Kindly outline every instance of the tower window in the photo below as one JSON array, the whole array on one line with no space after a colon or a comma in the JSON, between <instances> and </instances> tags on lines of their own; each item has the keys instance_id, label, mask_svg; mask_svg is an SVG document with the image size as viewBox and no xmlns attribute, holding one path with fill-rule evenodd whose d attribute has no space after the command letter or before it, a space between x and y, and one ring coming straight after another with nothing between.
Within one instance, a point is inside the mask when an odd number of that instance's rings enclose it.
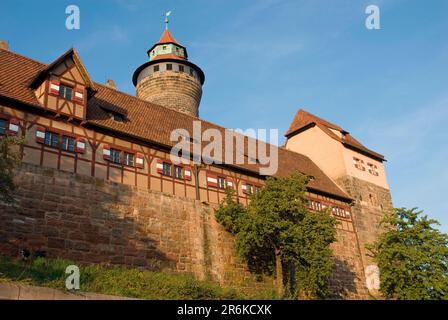
<instances>
[{"instance_id":1,"label":"tower window","mask_svg":"<svg viewBox=\"0 0 448 320\"><path fill-rule=\"evenodd\" d=\"M194 76L194 71L191 67L190 70L190 76Z\"/></svg>"},{"instance_id":2,"label":"tower window","mask_svg":"<svg viewBox=\"0 0 448 320\"><path fill-rule=\"evenodd\" d=\"M367 163L369 173L375 176L378 176L379 175L378 170L376 165L369 163Z\"/></svg>"},{"instance_id":3,"label":"tower window","mask_svg":"<svg viewBox=\"0 0 448 320\"><path fill-rule=\"evenodd\" d=\"M165 49L168 47L164 46L162 48L163 50L167 50Z\"/></svg>"},{"instance_id":4,"label":"tower window","mask_svg":"<svg viewBox=\"0 0 448 320\"><path fill-rule=\"evenodd\" d=\"M364 161L358 158L354 157L353 160L354 166L358 169L364 171L366 170L364 163Z\"/></svg>"},{"instance_id":5,"label":"tower window","mask_svg":"<svg viewBox=\"0 0 448 320\"><path fill-rule=\"evenodd\" d=\"M61 84L59 90L59 96L67 100L72 100L73 93L73 89L67 86Z\"/></svg>"},{"instance_id":6,"label":"tower window","mask_svg":"<svg viewBox=\"0 0 448 320\"><path fill-rule=\"evenodd\" d=\"M184 72L184 66L183 65L179 65L179 72Z\"/></svg>"},{"instance_id":7,"label":"tower window","mask_svg":"<svg viewBox=\"0 0 448 320\"><path fill-rule=\"evenodd\" d=\"M7 126L7 121L3 119L0 119L0 135L4 135L6 134Z\"/></svg>"},{"instance_id":8,"label":"tower window","mask_svg":"<svg viewBox=\"0 0 448 320\"><path fill-rule=\"evenodd\" d=\"M167 64L166 66L166 70L172 70L172 64Z\"/></svg>"},{"instance_id":9,"label":"tower window","mask_svg":"<svg viewBox=\"0 0 448 320\"><path fill-rule=\"evenodd\" d=\"M153 67L153 71L156 72L158 72L160 68L159 69L159 65L157 65Z\"/></svg>"}]
</instances>

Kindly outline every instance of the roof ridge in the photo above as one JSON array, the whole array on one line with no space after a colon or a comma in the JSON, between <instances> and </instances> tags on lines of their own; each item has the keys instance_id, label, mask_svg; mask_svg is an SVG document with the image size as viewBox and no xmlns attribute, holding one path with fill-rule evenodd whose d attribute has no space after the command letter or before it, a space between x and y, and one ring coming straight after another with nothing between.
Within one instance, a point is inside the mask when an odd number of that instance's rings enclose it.
<instances>
[{"instance_id":1,"label":"roof ridge","mask_svg":"<svg viewBox=\"0 0 448 320\"><path fill-rule=\"evenodd\" d=\"M311 117L316 119L317 121L322 122L320 123L329 127L334 127L330 129L335 129L339 131L348 132L345 130L340 126L336 124L326 120L318 116L307 111L303 109L300 109L299 112L303 111L302 112Z\"/></svg>"}]
</instances>

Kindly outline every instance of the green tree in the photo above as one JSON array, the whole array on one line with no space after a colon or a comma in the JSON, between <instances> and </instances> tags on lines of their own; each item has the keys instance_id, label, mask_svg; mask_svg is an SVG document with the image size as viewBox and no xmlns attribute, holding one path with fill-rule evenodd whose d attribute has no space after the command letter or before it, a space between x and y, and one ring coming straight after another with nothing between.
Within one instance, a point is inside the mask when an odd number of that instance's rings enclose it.
<instances>
[{"instance_id":1,"label":"green tree","mask_svg":"<svg viewBox=\"0 0 448 320\"><path fill-rule=\"evenodd\" d=\"M251 271L262 273L275 274L277 283L278 292L282 294L287 293L292 296L313 297L324 297L327 293L327 280L331 272L332 253L329 246L335 239L335 219L326 212L316 213L308 211L306 206L307 200L305 196L306 190L307 178L299 173L287 178L268 178L264 187L257 193L251 197L250 205L246 208L235 202L233 192L229 191L225 200L218 209L216 213L217 220L230 232L236 236L236 248L238 255L246 261Z\"/></svg>"},{"instance_id":2,"label":"green tree","mask_svg":"<svg viewBox=\"0 0 448 320\"><path fill-rule=\"evenodd\" d=\"M432 226L440 224L435 220L429 218L415 208L408 210L404 208L400 208L385 216L382 222L386 230L375 243L367 246L375 258L380 270L381 292L386 298L404 300L448 299L448 236Z\"/></svg>"},{"instance_id":3,"label":"green tree","mask_svg":"<svg viewBox=\"0 0 448 320\"><path fill-rule=\"evenodd\" d=\"M22 156L21 147L23 143L23 140L15 137L5 136L0 138L0 201L11 203L13 200L12 193L15 189L14 180L13 182L14 173L14 169L18 167L20 164Z\"/></svg>"}]
</instances>

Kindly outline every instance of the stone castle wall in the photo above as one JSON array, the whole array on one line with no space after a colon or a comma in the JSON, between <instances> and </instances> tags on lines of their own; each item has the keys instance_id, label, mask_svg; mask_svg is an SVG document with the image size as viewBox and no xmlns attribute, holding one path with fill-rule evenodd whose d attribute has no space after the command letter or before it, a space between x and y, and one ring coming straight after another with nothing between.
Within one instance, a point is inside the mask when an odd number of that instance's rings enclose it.
<instances>
[{"instance_id":1,"label":"stone castle wall","mask_svg":"<svg viewBox=\"0 0 448 320\"><path fill-rule=\"evenodd\" d=\"M185 113L198 117L199 112L199 106L202 95L202 87L198 80L185 73L170 71L166 71L164 72L157 72L147 77L140 82L137 87L137 96L145 100Z\"/></svg>"},{"instance_id":2,"label":"stone castle wall","mask_svg":"<svg viewBox=\"0 0 448 320\"><path fill-rule=\"evenodd\" d=\"M24 164L15 177L18 187L16 204L11 207L0 203L0 253L17 257L20 249L45 251L49 258L61 257L83 263L98 263L123 265L170 272L186 272L195 274L200 279L211 279L225 285L234 285L252 289L273 283L270 279L259 282L234 255L234 240L214 219L214 207L202 202L110 182L104 180L32 165ZM335 254L334 272L331 282L332 298L367 298L362 265L356 234L351 223L345 222L338 229L338 241L332 246Z\"/></svg>"},{"instance_id":3,"label":"stone castle wall","mask_svg":"<svg viewBox=\"0 0 448 320\"><path fill-rule=\"evenodd\" d=\"M384 213L392 208L392 204L391 195L389 190L376 185L354 177L346 176L336 181L355 201L352 209L353 221L358 237L364 266L368 266L374 262L365 247L366 244L371 244L377 240L381 232L380 223L384 216Z\"/></svg>"}]
</instances>

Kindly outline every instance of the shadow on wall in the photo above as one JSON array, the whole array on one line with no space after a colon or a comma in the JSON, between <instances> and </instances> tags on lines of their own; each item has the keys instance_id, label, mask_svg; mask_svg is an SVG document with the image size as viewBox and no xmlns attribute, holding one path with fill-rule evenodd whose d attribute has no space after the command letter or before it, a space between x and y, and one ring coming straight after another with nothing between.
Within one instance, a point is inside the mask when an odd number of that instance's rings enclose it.
<instances>
[{"instance_id":1,"label":"shadow on wall","mask_svg":"<svg viewBox=\"0 0 448 320\"><path fill-rule=\"evenodd\" d=\"M24 164L16 176L17 189L16 194L17 203L12 206L0 203L0 253L19 258L22 250L39 252L49 258L61 258L73 260L80 263L98 263L142 267L155 271L175 269L179 248L173 247L171 258L159 249L162 244L171 245L174 237L168 235L170 239L164 239L163 224L159 218L162 213L160 196L154 195L148 197L148 192L142 193L127 186L107 182L97 179Z\"/></svg>"},{"instance_id":2,"label":"shadow on wall","mask_svg":"<svg viewBox=\"0 0 448 320\"><path fill-rule=\"evenodd\" d=\"M356 275L352 270L354 269L348 263L348 262L335 256L333 264L333 275L330 279L329 283L330 291L330 299L339 299L356 298L354 295L358 292L357 287L357 279Z\"/></svg>"}]
</instances>

